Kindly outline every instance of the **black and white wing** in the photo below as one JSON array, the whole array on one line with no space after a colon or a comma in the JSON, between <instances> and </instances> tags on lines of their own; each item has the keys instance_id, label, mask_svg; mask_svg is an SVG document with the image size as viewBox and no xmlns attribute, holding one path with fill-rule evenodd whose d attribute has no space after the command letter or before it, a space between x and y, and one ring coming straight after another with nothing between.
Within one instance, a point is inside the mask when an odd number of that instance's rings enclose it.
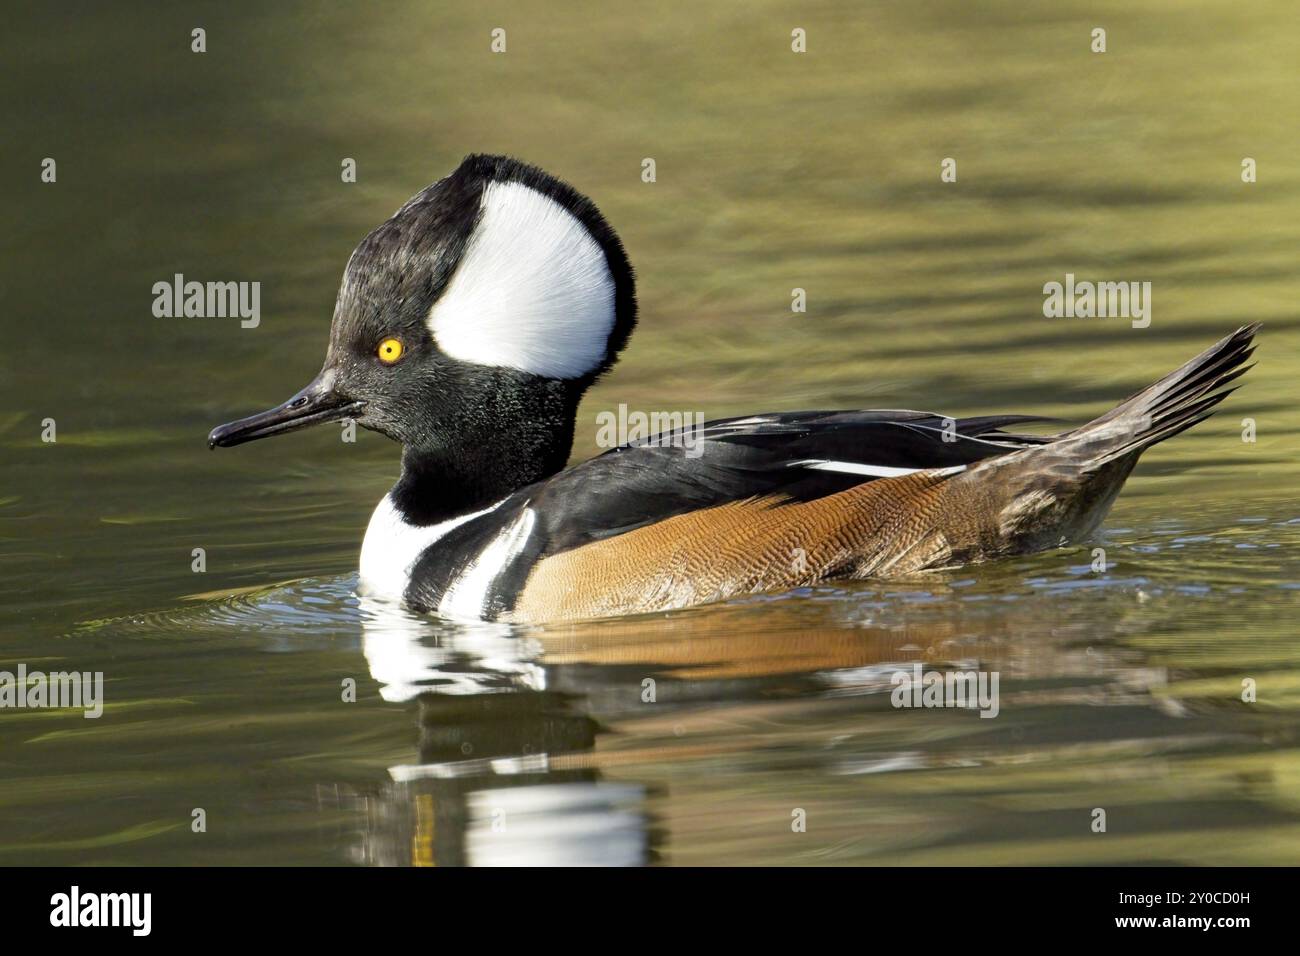
<instances>
[{"instance_id":1,"label":"black and white wing","mask_svg":"<svg viewBox=\"0 0 1300 956\"><path fill-rule=\"evenodd\" d=\"M685 428L621 446L513 494L491 511L452 530L414 567L407 602L418 608L435 609L444 595L489 549L509 535L514 536L483 597L487 617L509 610L533 565L543 558L682 514L745 499L770 497L782 501L809 501L870 481L931 469L961 469L973 463L1052 439L1004 432L1008 426L1044 420L1035 416L1005 415L960 419L910 410L859 411L777 413L710 422L698 429Z\"/></svg>"}]
</instances>

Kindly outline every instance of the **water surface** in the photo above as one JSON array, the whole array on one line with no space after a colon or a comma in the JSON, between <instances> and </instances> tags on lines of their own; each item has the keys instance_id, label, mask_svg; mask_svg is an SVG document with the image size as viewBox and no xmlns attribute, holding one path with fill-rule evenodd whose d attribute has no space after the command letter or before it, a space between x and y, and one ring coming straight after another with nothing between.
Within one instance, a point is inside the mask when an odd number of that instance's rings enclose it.
<instances>
[{"instance_id":1,"label":"water surface","mask_svg":"<svg viewBox=\"0 0 1300 956\"><path fill-rule=\"evenodd\" d=\"M374 12L306 4L132 14L91 7L10 12L0 65L11 144L0 157L10 232L0 286L0 668L103 670L108 703L100 720L60 711L0 711L0 863L381 864L564 862L699 864L1295 863L1300 851L1300 511L1296 502L1300 177L1295 168L1298 38L1289 4L1046 5L937 3L730 5L525 4L440 10L412 3ZM203 441L210 426L285 399L319 369L339 274L355 242L413 193L475 150L511 152L561 174L593 196L622 235L639 275L642 323L620 366L583 403L574 459L595 454L596 413L618 407L728 415L801 408L920 407L956 415L1024 411L1084 422L1241 324L1264 321L1258 366L1215 419L1146 454L1096 542L1081 548L906 581L828 586L671 614L552 628L463 627L360 602L353 592L358 545L371 509L396 476L397 448L369 432L346 444L335 426L210 455ZM1000 714L891 708L889 676L912 664L999 672ZM1043 318L1042 285L1065 276L1153 283L1153 324ZM153 318L151 286L174 275L262 282L262 321ZM958 158L958 183L939 183L939 159ZM1091 54L1088 34L1105 25L1110 52ZM42 157L58 159L57 184L38 182ZM208 53L188 51L193 26L208 29ZM788 52L794 26L808 30L809 53ZM508 29L508 53L489 53L494 26ZM1241 158L1257 159L1259 182L1241 183ZM357 159L358 183L340 182L342 158ZM808 312L791 314L793 288L807 290ZM656 158L657 183L640 181L643 158Z\"/></svg>"}]
</instances>

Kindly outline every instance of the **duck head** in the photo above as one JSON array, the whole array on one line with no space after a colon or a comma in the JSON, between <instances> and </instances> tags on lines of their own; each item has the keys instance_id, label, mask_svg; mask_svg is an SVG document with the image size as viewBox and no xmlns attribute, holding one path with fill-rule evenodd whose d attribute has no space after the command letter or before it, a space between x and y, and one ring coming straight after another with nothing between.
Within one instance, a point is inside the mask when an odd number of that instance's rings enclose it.
<instances>
[{"instance_id":1,"label":"duck head","mask_svg":"<svg viewBox=\"0 0 1300 956\"><path fill-rule=\"evenodd\" d=\"M469 496L477 498L538 480L563 468L571 449L577 405L586 389L614 363L637 322L634 277L621 242L594 204L567 184L537 168L503 156L472 155L451 174L417 194L359 244L347 264L338 296L323 368L312 381L280 406L215 428L209 435L209 447L227 447L329 421L348 419L403 443L405 470L428 471L486 486Z\"/></svg>"}]
</instances>

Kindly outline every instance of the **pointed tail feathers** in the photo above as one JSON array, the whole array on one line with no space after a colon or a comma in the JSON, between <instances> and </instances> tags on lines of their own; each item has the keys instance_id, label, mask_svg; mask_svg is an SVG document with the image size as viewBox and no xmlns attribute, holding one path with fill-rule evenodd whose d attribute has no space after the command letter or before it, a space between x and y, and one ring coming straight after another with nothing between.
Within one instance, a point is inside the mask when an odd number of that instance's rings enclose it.
<instances>
[{"instance_id":1,"label":"pointed tail feathers","mask_svg":"<svg viewBox=\"0 0 1300 956\"><path fill-rule=\"evenodd\" d=\"M1226 387L1253 366L1246 365L1254 350L1254 337L1261 326L1257 323L1240 328L1163 378L1129 398L1098 419L1059 437L1063 441L1081 441L1096 450L1090 455L1090 467L1098 468L1129 455L1134 455L1201 422L1212 414L1215 407L1237 387Z\"/></svg>"}]
</instances>

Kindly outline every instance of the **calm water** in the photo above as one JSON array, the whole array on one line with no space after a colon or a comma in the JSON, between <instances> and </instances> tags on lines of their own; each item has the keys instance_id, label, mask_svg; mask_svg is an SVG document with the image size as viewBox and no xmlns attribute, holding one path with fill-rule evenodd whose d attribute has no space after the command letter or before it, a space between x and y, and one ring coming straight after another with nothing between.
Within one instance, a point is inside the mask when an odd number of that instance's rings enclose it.
<instances>
[{"instance_id":1,"label":"calm water","mask_svg":"<svg viewBox=\"0 0 1300 956\"><path fill-rule=\"evenodd\" d=\"M9 11L0 60L8 133L1 158L8 229L0 286L0 668L103 670L107 705L99 721L64 711L0 710L0 863L375 864L578 862L697 864L1295 863L1300 856L1300 540L1295 383L1300 374L1297 32L1290 3L1151 5L1149 12L994 2L977 15L958 3L776 5L525 5L433 11L418 3L379 15L307 5L232 13L223 5L135 18L114 10ZM466 628L358 603L353 569L368 514L396 475L397 447L369 432L347 445L334 426L210 455L209 427L287 398L319 368L338 278L354 243L410 195L474 150L510 151L565 176L594 197L621 233L639 272L643 322L622 364L584 403L575 458L593 454L597 412L618 406L730 415L805 407L921 407L956 414L1025 411L1085 421L1244 322L1264 321L1258 366L1217 418L1145 456L1099 537L1111 567L1093 573L1091 547L910 581L822 588L661 616L543 629ZM892 709L888 675L911 663L998 671L1001 713ZM1065 275L1153 283L1153 324L1042 318L1042 286ZM153 318L151 285L174 275L262 282L262 321ZM958 158L958 183L939 183L939 159ZM1106 26L1110 52L1091 54L1088 32ZM788 52L793 27L808 30L808 55ZM192 27L206 27L208 53L188 52ZM508 53L488 52L494 26L507 28ZM38 182L44 156L57 159L57 184ZM340 183L342 158L357 159L358 183ZM808 313L790 313L793 287L807 289ZM1258 160L1259 182L1240 182L1245 156ZM658 182L640 181L642 158L656 158ZM1092 833L1093 808L1107 810L1107 833ZM207 573L191 571L193 548L206 549ZM1258 701L1241 702L1243 678L1257 682ZM193 809L206 811L207 833L191 832Z\"/></svg>"}]
</instances>

